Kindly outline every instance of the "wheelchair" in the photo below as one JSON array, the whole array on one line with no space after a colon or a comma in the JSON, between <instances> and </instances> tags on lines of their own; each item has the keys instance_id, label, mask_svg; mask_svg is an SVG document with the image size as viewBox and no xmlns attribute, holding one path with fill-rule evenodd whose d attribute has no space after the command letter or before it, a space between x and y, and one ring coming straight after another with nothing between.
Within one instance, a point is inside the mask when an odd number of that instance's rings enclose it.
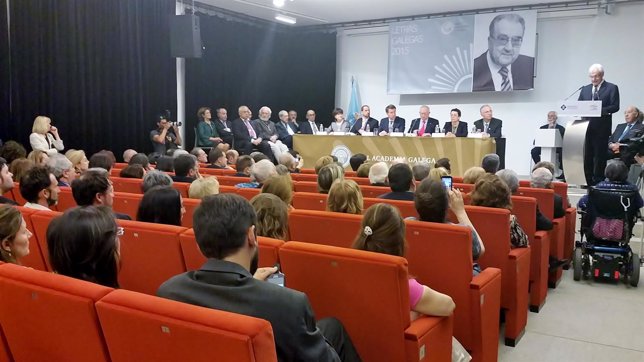
<instances>
[{"instance_id":1,"label":"wheelchair","mask_svg":"<svg viewBox=\"0 0 644 362\"><path fill-rule=\"evenodd\" d=\"M610 279L616 281L622 280L636 288L639 282L640 266L640 258L638 254L634 253L629 245L633 227L639 216L639 210L634 206L638 191L618 189L599 189L592 186L589 190L587 206L586 210L580 212L581 216L580 240L575 243L573 262L573 279L578 282L581 278L588 279Z\"/></svg>"}]
</instances>

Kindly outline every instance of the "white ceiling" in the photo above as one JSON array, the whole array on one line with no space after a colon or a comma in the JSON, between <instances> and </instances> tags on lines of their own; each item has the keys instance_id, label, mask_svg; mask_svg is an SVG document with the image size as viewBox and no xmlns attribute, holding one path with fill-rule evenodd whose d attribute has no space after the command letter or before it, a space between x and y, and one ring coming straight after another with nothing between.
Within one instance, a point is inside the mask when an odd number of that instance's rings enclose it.
<instances>
[{"instance_id":1,"label":"white ceiling","mask_svg":"<svg viewBox=\"0 0 644 362\"><path fill-rule=\"evenodd\" d=\"M256 17L273 21L276 14L281 13L297 19L297 26L318 25L356 21L441 13L467 10L503 7L561 2L561 0L446 0L439 1L435 0L344 0L285 0L286 4L280 9L274 7L271 0L198 0L206 4Z\"/></svg>"}]
</instances>

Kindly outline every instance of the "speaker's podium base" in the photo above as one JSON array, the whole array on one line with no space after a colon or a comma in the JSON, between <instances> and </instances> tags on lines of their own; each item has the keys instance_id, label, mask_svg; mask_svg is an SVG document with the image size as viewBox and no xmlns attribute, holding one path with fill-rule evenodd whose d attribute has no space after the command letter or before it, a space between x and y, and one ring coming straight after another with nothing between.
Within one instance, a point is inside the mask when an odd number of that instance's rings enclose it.
<instances>
[{"instance_id":1,"label":"speaker's podium base","mask_svg":"<svg viewBox=\"0 0 644 362\"><path fill-rule=\"evenodd\" d=\"M582 187L587 185L584 170L584 148L588 123L587 119L573 120L567 124L562 149L563 169L567 183Z\"/></svg>"}]
</instances>

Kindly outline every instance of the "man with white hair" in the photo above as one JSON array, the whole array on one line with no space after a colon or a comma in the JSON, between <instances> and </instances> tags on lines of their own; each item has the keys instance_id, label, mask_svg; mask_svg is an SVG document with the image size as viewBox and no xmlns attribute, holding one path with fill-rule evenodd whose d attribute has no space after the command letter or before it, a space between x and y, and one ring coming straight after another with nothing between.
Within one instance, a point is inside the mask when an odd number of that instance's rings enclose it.
<instances>
[{"instance_id":1,"label":"man with white hair","mask_svg":"<svg viewBox=\"0 0 644 362\"><path fill-rule=\"evenodd\" d=\"M278 135L278 139L290 149L294 148L293 147L293 135L299 132L297 127L290 120L289 112L285 110L281 110L278 114L280 120L275 126ZM277 159L279 159L276 154Z\"/></svg>"},{"instance_id":2,"label":"man with white hair","mask_svg":"<svg viewBox=\"0 0 644 362\"><path fill-rule=\"evenodd\" d=\"M371 186L388 186L387 179L388 172L389 170L387 164L384 162L376 162L369 170L369 178Z\"/></svg>"},{"instance_id":3,"label":"man with white hair","mask_svg":"<svg viewBox=\"0 0 644 362\"><path fill-rule=\"evenodd\" d=\"M531 175L531 187L535 188L548 189L552 189L552 185L553 177L552 173L544 167L541 167L534 170ZM563 201L561 196L554 192L554 218L560 218L565 216L565 211L563 207Z\"/></svg>"},{"instance_id":4,"label":"man with white hair","mask_svg":"<svg viewBox=\"0 0 644 362\"><path fill-rule=\"evenodd\" d=\"M53 154L49 156L47 163L58 182L58 186L70 187L72 182L76 177L76 172L74 167L70 160L62 154Z\"/></svg>"},{"instance_id":5,"label":"man with white hair","mask_svg":"<svg viewBox=\"0 0 644 362\"><path fill-rule=\"evenodd\" d=\"M251 182L247 183L240 183L235 185L235 187L240 188L261 188L264 182L273 176L277 175L276 167L271 161L264 159L266 160L261 160L251 166L250 175Z\"/></svg>"},{"instance_id":6,"label":"man with white hair","mask_svg":"<svg viewBox=\"0 0 644 362\"><path fill-rule=\"evenodd\" d=\"M123 155L123 159L125 163L129 163L130 159L135 155L137 154L137 151L133 149L128 149L124 151Z\"/></svg>"},{"instance_id":7,"label":"man with white hair","mask_svg":"<svg viewBox=\"0 0 644 362\"><path fill-rule=\"evenodd\" d=\"M243 105L238 108L239 118L232 122L232 131L234 138L234 145L236 150L242 155L249 155L255 149L265 154L270 158L273 158L273 154L267 140L263 139L259 134L258 122L251 121L251 111L247 106Z\"/></svg>"},{"instance_id":8,"label":"man with white hair","mask_svg":"<svg viewBox=\"0 0 644 362\"><path fill-rule=\"evenodd\" d=\"M588 120L584 150L584 172L588 186L593 186L603 180L606 166L607 156L606 145L611 134L612 124L612 114L618 112L620 108L619 90L617 86L604 80L604 67L600 64L592 64L588 70L591 83L582 87L579 96L578 100L583 101L602 101L601 117L587 117L583 119Z\"/></svg>"},{"instance_id":9,"label":"man with white hair","mask_svg":"<svg viewBox=\"0 0 644 362\"><path fill-rule=\"evenodd\" d=\"M542 129L556 129L560 134L563 139L565 132L565 128L561 125L557 123L558 117L557 113L554 111L550 111L547 115L547 123L539 128ZM541 161L541 147L534 147L531 151L531 155L534 162L536 164ZM561 147L556 148L557 158L561 169L562 151Z\"/></svg>"},{"instance_id":10,"label":"man with white hair","mask_svg":"<svg viewBox=\"0 0 644 362\"><path fill-rule=\"evenodd\" d=\"M284 153L288 152L288 147L279 140L275 124L270 119L272 112L270 108L266 106L262 106L259 111L259 118L253 121L256 125L255 127L258 131L258 136L266 141L272 152L274 157L274 162ZM285 111L286 117L289 115ZM271 155L266 155L272 159Z\"/></svg>"}]
</instances>

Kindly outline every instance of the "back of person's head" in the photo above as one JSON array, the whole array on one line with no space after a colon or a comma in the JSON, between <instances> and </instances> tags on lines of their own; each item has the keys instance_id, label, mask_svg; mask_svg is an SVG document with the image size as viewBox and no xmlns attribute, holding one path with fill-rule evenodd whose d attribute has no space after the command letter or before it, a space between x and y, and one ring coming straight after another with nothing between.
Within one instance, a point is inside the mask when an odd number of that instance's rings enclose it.
<instances>
[{"instance_id":1,"label":"back of person's head","mask_svg":"<svg viewBox=\"0 0 644 362\"><path fill-rule=\"evenodd\" d=\"M618 182L626 182L628 175L628 169L624 163L620 160L613 160L609 161L605 169L605 176L609 181Z\"/></svg>"},{"instance_id":2,"label":"back of person's head","mask_svg":"<svg viewBox=\"0 0 644 362\"><path fill-rule=\"evenodd\" d=\"M494 174L498 171L500 164L500 159L498 155L496 154L488 154L483 157L481 164L481 166L486 172L487 173Z\"/></svg>"},{"instance_id":3,"label":"back of person's head","mask_svg":"<svg viewBox=\"0 0 644 362\"><path fill-rule=\"evenodd\" d=\"M182 177L188 176L189 172L196 169L197 165L196 160L194 156L187 154L189 155L180 155L174 159L174 165L175 175Z\"/></svg>"},{"instance_id":4,"label":"back of person's head","mask_svg":"<svg viewBox=\"0 0 644 362\"><path fill-rule=\"evenodd\" d=\"M184 210L180 193L175 189L170 186L157 186L145 192L138 209L137 216L137 221L180 226Z\"/></svg>"},{"instance_id":5,"label":"back of person's head","mask_svg":"<svg viewBox=\"0 0 644 362\"><path fill-rule=\"evenodd\" d=\"M468 184L476 184L476 183L480 177L484 176L487 172L481 167L475 166L466 170L463 177L463 183Z\"/></svg>"},{"instance_id":6,"label":"back of person's head","mask_svg":"<svg viewBox=\"0 0 644 362\"><path fill-rule=\"evenodd\" d=\"M264 159L257 162L251 167L251 179L260 184L262 184L269 178L273 176L277 175L276 169L274 164L270 161L268 159Z\"/></svg>"},{"instance_id":7,"label":"back of person's head","mask_svg":"<svg viewBox=\"0 0 644 362\"><path fill-rule=\"evenodd\" d=\"M70 160L62 154L58 153L50 156L48 162L47 160L47 165L51 170L54 175L57 179L60 179L65 171L69 171L73 166Z\"/></svg>"},{"instance_id":8,"label":"back of person's head","mask_svg":"<svg viewBox=\"0 0 644 362\"><path fill-rule=\"evenodd\" d=\"M228 149L230 150L226 151L226 155L228 164L236 164L238 158L239 158L239 152L233 149Z\"/></svg>"},{"instance_id":9,"label":"back of person's head","mask_svg":"<svg viewBox=\"0 0 644 362\"><path fill-rule=\"evenodd\" d=\"M285 165L279 164L277 165L276 166L276 171L277 175L290 175L290 171L289 170Z\"/></svg>"},{"instance_id":10,"label":"back of person's head","mask_svg":"<svg viewBox=\"0 0 644 362\"><path fill-rule=\"evenodd\" d=\"M73 198L78 206L88 206L103 202L106 206L112 206L110 198L106 198L108 192L110 192L111 184L107 171L102 168L92 168L94 169L89 169L78 178L73 181L71 185Z\"/></svg>"},{"instance_id":11,"label":"back of person's head","mask_svg":"<svg viewBox=\"0 0 644 362\"><path fill-rule=\"evenodd\" d=\"M267 237L283 240L287 240L288 236L288 205L281 199L275 195L267 193L262 193L253 197L250 202L257 215L256 229L257 235Z\"/></svg>"},{"instance_id":12,"label":"back of person's head","mask_svg":"<svg viewBox=\"0 0 644 362\"><path fill-rule=\"evenodd\" d=\"M69 209L61 216L54 218L48 226L46 236L49 253L49 258L53 271L59 274L111 287L118 288L119 250L117 238L122 231L117 225L111 209L103 206L88 206Z\"/></svg>"},{"instance_id":13,"label":"back of person's head","mask_svg":"<svg viewBox=\"0 0 644 362\"><path fill-rule=\"evenodd\" d=\"M253 152L251 155L251 157L255 163L256 163L262 160L269 160L268 155L267 157L264 153L258 152Z\"/></svg>"},{"instance_id":14,"label":"back of person's head","mask_svg":"<svg viewBox=\"0 0 644 362\"><path fill-rule=\"evenodd\" d=\"M162 171L165 172L174 172L174 160L172 157L166 156L160 156L156 161L156 170Z\"/></svg>"},{"instance_id":15,"label":"back of person's head","mask_svg":"<svg viewBox=\"0 0 644 362\"><path fill-rule=\"evenodd\" d=\"M136 164L140 165L145 169L149 169L149 159L147 155L143 153L137 153L131 157L128 163L130 165L136 165Z\"/></svg>"},{"instance_id":16,"label":"back of person's head","mask_svg":"<svg viewBox=\"0 0 644 362\"><path fill-rule=\"evenodd\" d=\"M360 230L352 246L354 249L363 250L402 257L406 255L405 223L398 210L395 206L384 203L379 203L373 205L367 209L363 217Z\"/></svg>"},{"instance_id":17,"label":"back of person's head","mask_svg":"<svg viewBox=\"0 0 644 362\"><path fill-rule=\"evenodd\" d=\"M327 194L329 191L334 181L340 179L344 179L344 170L341 166L336 163L330 163L320 169L318 173L317 183L318 185L318 190L320 193Z\"/></svg>"},{"instance_id":18,"label":"back of person's head","mask_svg":"<svg viewBox=\"0 0 644 362\"><path fill-rule=\"evenodd\" d=\"M107 153L101 151L92 155L89 160L89 168L95 168L99 167L111 172L114 163L110 157Z\"/></svg>"},{"instance_id":19,"label":"back of person's head","mask_svg":"<svg viewBox=\"0 0 644 362\"><path fill-rule=\"evenodd\" d=\"M363 153L359 153L352 156L349 161L351 167L353 171L357 171L358 169L367 159L366 155L362 154Z\"/></svg>"},{"instance_id":20,"label":"back of person's head","mask_svg":"<svg viewBox=\"0 0 644 362\"><path fill-rule=\"evenodd\" d=\"M288 205L291 205L293 196L293 183L290 175L283 175L279 176L275 176L271 177L263 183L261 191L263 193L268 193L276 195L278 197Z\"/></svg>"},{"instance_id":21,"label":"back of person's head","mask_svg":"<svg viewBox=\"0 0 644 362\"><path fill-rule=\"evenodd\" d=\"M419 216L420 221L424 221L442 223L446 221L449 204L448 192L441 181L437 181L430 178L425 178L416 188L414 198L414 204Z\"/></svg>"},{"instance_id":22,"label":"back of person's head","mask_svg":"<svg viewBox=\"0 0 644 362\"><path fill-rule=\"evenodd\" d=\"M399 163L394 165L390 168L387 176L391 190L395 192L402 192L409 191L413 184L413 174L411 169L408 164L403 163Z\"/></svg>"},{"instance_id":23,"label":"back of person's head","mask_svg":"<svg viewBox=\"0 0 644 362\"><path fill-rule=\"evenodd\" d=\"M210 150L210 151L208 155L208 161L211 165L212 164L216 163L219 159L225 156L225 154L223 150L219 148L215 147Z\"/></svg>"},{"instance_id":24,"label":"back of person's head","mask_svg":"<svg viewBox=\"0 0 644 362\"><path fill-rule=\"evenodd\" d=\"M191 154L187 151L182 149L170 149L165 153L169 156L175 159L179 157L180 156L190 155Z\"/></svg>"},{"instance_id":25,"label":"back of person's head","mask_svg":"<svg viewBox=\"0 0 644 362\"><path fill-rule=\"evenodd\" d=\"M278 160L279 164L285 166L288 170L292 170L296 168L297 167L297 163L295 159L290 153L286 152L286 153L281 154Z\"/></svg>"},{"instance_id":26,"label":"back of person's head","mask_svg":"<svg viewBox=\"0 0 644 362\"><path fill-rule=\"evenodd\" d=\"M207 177L199 178L192 182L190 185L188 193L190 198L198 199L202 199L207 196L214 195L219 193L219 182L215 176L209 176Z\"/></svg>"},{"instance_id":27,"label":"back of person's head","mask_svg":"<svg viewBox=\"0 0 644 362\"><path fill-rule=\"evenodd\" d=\"M250 203L240 195L234 194L219 194L205 197L195 211L193 218L193 227L197 243L203 255L208 258L223 259L233 254L243 247L247 240L250 227L257 224L256 214Z\"/></svg>"},{"instance_id":28,"label":"back of person's head","mask_svg":"<svg viewBox=\"0 0 644 362\"><path fill-rule=\"evenodd\" d=\"M552 173L545 167L534 169L531 175L530 184L531 182L531 187L536 188L540 188L547 189L551 188L551 184L553 179Z\"/></svg>"},{"instance_id":29,"label":"back of person's head","mask_svg":"<svg viewBox=\"0 0 644 362\"><path fill-rule=\"evenodd\" d=\"M131 164L122 169L119 174L119 177L124 178L131 178L142 179L145 174L145 170L143 166L139 164Z\"/></svg>"},{"instance_id":30,"label":"back of person's head","mask_svg":"<svg viewBox=\"0 0 644 362\"><path fill-rule=\"evenodd\" d=\"M45 165L49 157L47 153L41 150L34 150L29 153L27 157L29 160L33 161L35 165L37 165L41 166Z\"/></svg>"},{"instance_id":31,"label":"back of person's head","mask_svg":"<svg viewBox=\"0 0 644 362\"><path fill-rule=\"evenodd\" d=\"M358 168L356 172L356 176L362 178L367 178L369 177L370 169L374 163L370 162L366 162L361 165Z\"/></svg>"},{"instance_id":32,"label":"back of person's head","mask_svg":"<svg viewBox=\"0 0 644 362\"><path fill-rule=\"evenodd\" d=\"M239 173L247 173L250 177L250 172L249 170L252 166L254 163L254 161L250 156L246 155L242 155L237 158L236 167L236 171Z\"/></svg>"},{"instance_id":33,"label":"back of person's head","mask_svg":"<svg viewBox=\"0 0 644 362\"><path fill-rule=\"evenodd\" d=\"M556 174L555 173L555 166L552 162L546 161L540 161L533 166L532 171L533 171L539 168L545 168L549 170L552 175Z\"/></svg>"},{"instance_id":34,"label":"back of person's head","mask_svg":"<svg viewBox=\"0 0 644 362\"><path fill-rule=\"evenodd\" d=\"M162 156L161 153L157 152L153 152L149 154L148 153L148 157L150 164L155 165L157 164L158 159Z\"/></svg>"},{"instance_id":35,"label":"back of person's head","mask_svg":"<svg viewBox=\"0 0 644 362\"><path fill-rule=\"evenodd\" d=\"M334 162L332 157L327 155L328 156L323 156L319 158L316 162L314 167L316 175L317 174L319 174L319 172L321 169L323 167Z\"/></svg>"},{"instance_id":36,"label":"back of person's head","mask_svg":"<svg viewBox=\"0 0 644 362\"><path fill-rule=\"evenodd\" d=\"M123 160L124 162L129 163L129 162L133 156L137 154L137 151L133 149L126 149L123 153Z\"/></svg>"},{"instance_id":37,"label":"back of person's head","mask_svg":"<svg viewBox=\"0 0 644 362\"><path fill-rule=\"evenodd\" d=\"M451 174L451 167L449 158L441 158L435 162L435 168L437 168L441 167L447 170L447 172Z\"/></svg>"},{"instance_id":38,"label":"back of person's head","mask_svg":"<svg viewBox=\"0 0 644 362\"><path fill-rule=\"evenodd\" d=\"M168 175L161 171L157 170L149 170L143 178L142 187L142 191L145 193L151 189L156 186L172 186L173 182L172 178Z\"/></svg>"},{"instance_id":39,"label":"back of person's head","mask_svg":"<svg viewBox=\"0 0 644 362\"><path fill-rule=\"evenodd\" d=\"M113 152L110 150L103 149L97 153L101 153L107 155L110 160L112 165L116 163L116 158Z\"/></svg>"},{"instance_id":40,"label":"back of person's head","mask_svg":"<svg viewBox=\"0 0 644 362\"><path fill-rule=\"evenodd\" d=\"M497 176L492 174L488 174L481 177L477 182L471 195L471 205L476 206L481 206L499 208L504 208L510 210L512 209L511 195L510 188Z\"/></svg>"},{"instance_id":41,"label":"back of person's head","mask_svg":"<svg viewBox=\"0 0 644 362\"><path fill-rule=\"evenodd\" d=\"M331 211L336 212L361 215L364 207L362 194L358 185L355 181L347 179L341 179L335 181L332 185L328 193L327 206L327 211Z\"/></svg>"},{"instance_id":42,"label":"back of person's head","mask_svg":"<svg viewBox=\"0 0 644 362\"><path fill-rule=\"evenodd\" d=\"M36 165L31 160L24 158L19 159L15 159L9 167L9 171L13 174L13 180L20 183L20 180L27 172Z\"/></svg>"},{"instance_id":43,"label":"back of person's head","mask_svg":"<svg viewBox=\"0 0 644 362\"><path fill-rule=\"evenodd\" d=\"M449 176L449 174L447 170L442 167L440 167L436 168L430 169L428 177L429 178L436 181L441 181L442 176Z\"/></svg>"},{"instance_id":44,"label":"back of person's head","mask_svg":"<svg viewBox=\"0 0 644 362\"><path fill-rule=\"evenodd\" d=\"M4 158L7 162L7 163L11 164L14 160L18 159L27 158L27 153L25 147L21 144L13 140L9 140L3 144L0 148L0 157Z\"/></svg>"},{"instance_id":45,"label":"back of person's head","mask_svg":"<svg viewBox=\"0 0 644 362\"><path fill-rule=\"evenodd\" d=\"M518 190L519 186L519 182L517 173L510 169L504 169L496 172L496 174L509 188L512 194L515 194Z\"/></svg>"},{"instance_id":46,"label":"back of person's head","mask_svg":"<svg viewBox=\"0 0 644 362\"><path fill-rule=\"evenodd\" d=\"M388 165L384 162L377 162L370 167L369 174L369 179L371 184L382 184L386 183L388 171Z\"/></svg>"},{"instance_id":47,"label":"back of person's head","mask_svg":"<svg viewBox=\"0 0 644 362\"><path fill-rule=\"evenodd\" d=\"M416 164L412 167L412 171L413 175L415 181L419 182L428 177L430 169L430 167L428 163L418 163L420 164Z\"/></svg>"},{"instance_id":48,"label":"back of person's head","mask_svg":"<svg viewBox=\"0 0 644 362\"><path fill-rule=\"evenodd\" d=\"M23 226L24 221L22 215L18 209L8 204L2 204L0 207L0 262L19 264L21 258L29 254L29 238L31 234L26 228L26 224Z\"/></svg>"},{"instance_id":49,"label":"back of person's head","mask_svg":"<svg viewBox=\"0 0 644 362\"><path fill-rule=\"evenodd\" d=\"M49 167L43 166L36 166L27 171L27 173L20 179L20 193L25 200L31 203L37 203L38 201L40 192L51 187L51 181L50 176L52 173Z\"/></svg>"}]
</instances>

